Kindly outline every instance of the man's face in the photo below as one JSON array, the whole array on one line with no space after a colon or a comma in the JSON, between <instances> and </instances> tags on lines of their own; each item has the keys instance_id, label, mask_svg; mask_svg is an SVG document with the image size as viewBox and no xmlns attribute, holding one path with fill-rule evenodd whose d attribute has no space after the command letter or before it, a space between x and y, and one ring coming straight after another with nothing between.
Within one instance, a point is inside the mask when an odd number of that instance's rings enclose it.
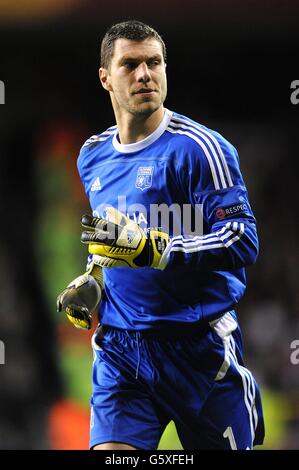
<instances>
[{"instance_id":1,"label":"man's face","mask_svg":"<svg viewBox=\"0 0 299 470\"><path fill-rule=\"evenodd\" d=\"M104 88L111 92L112 102L115 109L120 111L124 110L134 115L150 115L158 109L163 103L166 97L167 91L167 86L164 59L160 42L153 38L150 38L142 41L135 41L124 39L117 39L114 44L114 50L109 69L100 69L100 77Z\"/></svg>"}]
</instances>

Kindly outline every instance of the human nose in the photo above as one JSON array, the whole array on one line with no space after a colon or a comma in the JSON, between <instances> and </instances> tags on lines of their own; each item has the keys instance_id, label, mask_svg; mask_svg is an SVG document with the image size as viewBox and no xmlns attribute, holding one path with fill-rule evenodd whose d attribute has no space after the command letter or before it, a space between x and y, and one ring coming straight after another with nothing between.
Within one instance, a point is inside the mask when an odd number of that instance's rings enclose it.
<instances>
[{"instance_id":1,"label":"human nose","mask_svg":"<svg viewBox=\"0 0 299 470\"><path fill-rule=\"evenodd\" d=\"M150 79L150 73L147 64L144 62L143 62L139 64L136 70L136 78L138 82L143 82L145 83L149 81Z\"/></svg>"}]
</instances>

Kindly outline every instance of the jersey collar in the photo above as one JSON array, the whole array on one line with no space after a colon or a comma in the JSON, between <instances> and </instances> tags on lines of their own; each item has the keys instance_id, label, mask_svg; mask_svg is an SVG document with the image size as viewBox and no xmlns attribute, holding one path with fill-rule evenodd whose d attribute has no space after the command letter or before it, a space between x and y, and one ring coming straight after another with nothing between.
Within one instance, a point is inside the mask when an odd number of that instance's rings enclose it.
<instances>
[{"instance_id":1,"label":"jersey collar","mask_svg":"<svg viewBox=\"0 0 299 470\"><path fill-rule=\"evenodd\" d=\"M167 109L165 109L164 117L159 125L153 133L148 136L144 139L135 143L127 144L122 144L118 141L117 134L118 136L117 128L113 138L112 142L114 147L118 152L123 153L130 153L134 152L139 151L147 147L159 138L164 132L168 126L171 119L173 113Z\"/></svg>"}]
</instances>

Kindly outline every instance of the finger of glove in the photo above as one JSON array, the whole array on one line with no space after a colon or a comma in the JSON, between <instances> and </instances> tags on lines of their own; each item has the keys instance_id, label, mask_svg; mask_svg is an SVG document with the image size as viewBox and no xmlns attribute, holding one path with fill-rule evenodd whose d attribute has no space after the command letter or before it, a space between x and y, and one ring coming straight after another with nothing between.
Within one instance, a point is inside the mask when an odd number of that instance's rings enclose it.
<instances>
[{"instance_id":1,"label":"finger of glove","mask_svg":"<svg viewBox=\"0 0 299 470\"><path fill-rule=\"evenodd\" d=\"M106 245L107 247L108 243L111 247L115 241L115 239L111 240L106 234L99 235L97 232L83 231L81 235L81 242L85 244L96 243L100 245Z\"/></svg>"},{"instance_id":2,"label":"finger of glove","mask_svg":"<svg viewBox=\"0 0 299 470\"><path fill-rule=\"evenodd\" d=\"M116 259L110 258L107 256L95 255L93 256L94 264L102 268L108 268L120 266L128 266L128 263L123 260Z\"/></svg>"},{"instance_id":3,"label":"finger of glove","mask_svg":"<svg viewBox=\"0 0 299 470\"><path fill-rule=\"evenodd\" d=\"M110 206L106 208L106 217L108 221L114 223L123 227L127 224L130 223L132 223L132 220L130 219L115 208L111 206Z\"/></svg>"},{"instance_id":4,"label":"finger of glove","mask_svg":"<svg viewBox=\"0 0 299 470\"><path fill-rule=\"evenodd\" d=\"M94 264L102 268L121 267L132 267L132 265L127 261L123 259L108 258L110 257L108 256L95 255L93 256ZM89 247L91 246L93 245L89 245Z\"/></svg>"},{"instance_id":5,"label":"finger of glove","mask_svg":"<svg viewBox=\"0 0 299 470\"><path fill-rule=\"evenodd\" d=\"M71 309L67 309L66 312L67 317L70 322L76 327L82 329L89 330L91 327L91 317L89 316L83 316L79 314Z\"/></svg>"},{"instance_id":6,"label":"finger of glove","mask_svg":"<svg viewBox=\"0 0 299 470\"><path fill-rule=\"evenodd\" d=\"M113 223L118 224L124 225L130 221L130 219L124 215L118 210L112 206L108 206L105 210L106 217L104 218L95 217L89 214L84 214L81 218L81 225L87 228L94 229L99 226L103 225L109 221Z\"/></svg>"},{"instance_id":7,"label":"finger of glove","mask_svg":"<svg viewBox=\"0 0 299 470\"><path fill-rule=\"evenodd\" d=\"M81 318L83 315L84 319L85 317L89 317L89 311L86 306L85 308L84 306L73 303L68 303L68 305L64 306L63 309L64 310L68 313L70 313L67 311L72 311L74 315L75 317L77 313Z\"/></svg>"},{"instance_id":8,"label":"finger of glove","mask_svg":"<svg viewBox=\"0 0 299 470\"><path fill-rule=\"evenodd\" d=\"M106 257L109 257L109 253L111 249L112 248L108 245L103 244L99 243L89 242L91 243L88 243L88 252L94 255L98 255Z\"/></svg>"},{"instance_id":9,"label":"finger of glove","mask_svg":"<svg viewBox=\"0 0 299 470\"><path fill-rule=\"evenodd\" d=\"M89 315L89 312L87 307L81 304L77 304L79 303L72 300L73 295L70 288L67 288L58 296L57 301L57 310L58 312L65 311L69 308L80 312L85 316L85 315Z\"/></svg>"},{"instance_id":10,"label":"finger of glove","mask_svg":"<svg viewBox=\"0 0 299 470\"><path fill-rule=\"evenodd\" d=\"M119 229L118 225L111 221L109 221L103 218L94 217L90 215L83 215L81 219L81 224L82 226L91 230L89 237L91 237L92 241L105 243L106 244L112 245L117 238L118 237ZM84 236L82 241L83 243L88 242L88 237L86 241ZM91 234L94 233L94 235Z\"/></svg>"},{"instance_id":11,"label":"finger of glove","mask_svg":"<svg viewBox=\"0 0 299 470\"><path fill-rule=\"evenodd\" d=\"M62 306L59 296L57 299L56 308L57 312L61 312L62 310Z\"/></svg>"},{"instance_id":12,"label":"finger of glove","mask_svg":"<svg viewBox=\"0 0 299 470\"><path fill-rule=\"evenodd\" d=\"M107 220L100 218L95 217L89 214L84 214L81 218L81 225L84 227L91 229L95 229L97 225L101 225L104 222L108 223L107 222Z\"/></svg>"},{"instance_id":13,"label":"finger of glove","mask_svg":"<svg viewBox=\"0 0 299 470\"><path fill-rule=\"evenodd\" d=\"M66 291L67 293L68 288L65 289L65 290L61 292L57 298L56 307L57 305L57 312L61 312L63 309L63 300L65 296Z\"/></svg>"},{"instance_id":14,"label":"finger of glove","mask_svg":"<svg viewBox=\"0 0 299 470\"><path fill-rule=\"evenodd\" d=\"M83 231L81 235L81 243L98 243L106 245L113 246L116 242L119 237L120 231L120 226L111 222L105 221L106 225L105 229L101 229L96 227L94 231Z\"/></svg>"}]
</instances>

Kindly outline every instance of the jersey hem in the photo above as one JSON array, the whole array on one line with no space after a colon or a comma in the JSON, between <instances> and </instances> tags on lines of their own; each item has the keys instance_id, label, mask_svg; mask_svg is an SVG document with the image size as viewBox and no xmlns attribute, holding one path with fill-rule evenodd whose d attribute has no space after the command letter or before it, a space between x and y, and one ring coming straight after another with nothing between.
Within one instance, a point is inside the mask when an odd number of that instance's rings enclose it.
<instances>
[{"instance_id":1,"label":"jersey hem","mask_svg":"<svg viewBox=\"0 0 299 470\"><path fill-rule=\"evenodd\" d=\"M126 444L131 445L138 448L138 450L156 450L151 446L147 446L144 442L137 440L129 438L119 438L121 437L110 436L110 437L100 438L102 437L95 438L90 441L90 449L97 445L113 442Z\"/></svg>"}]
</instances>

